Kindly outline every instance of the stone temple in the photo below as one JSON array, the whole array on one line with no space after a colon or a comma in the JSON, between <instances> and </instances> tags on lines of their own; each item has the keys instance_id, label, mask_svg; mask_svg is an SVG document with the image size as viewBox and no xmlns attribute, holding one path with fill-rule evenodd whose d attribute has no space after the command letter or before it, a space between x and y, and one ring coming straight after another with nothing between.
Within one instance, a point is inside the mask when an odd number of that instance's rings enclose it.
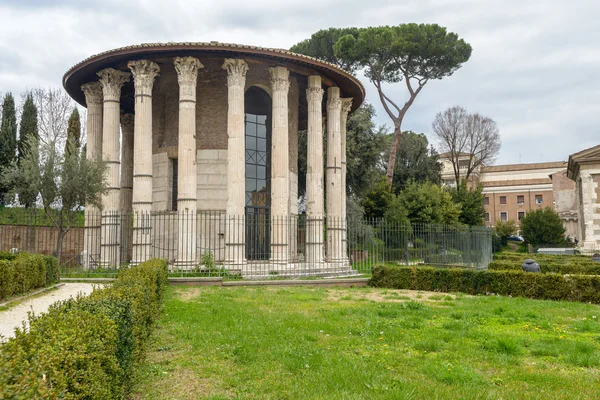
<instances>
[{"instance_id":1,"label":"stone temple","mask_svg":"<svg viewBox=\"0 0 600 400\"><path fill-rule=\"evenodd\" d=\"M167 257L174 268L197 268L208 253L219 266L246 274L279 272L294 268L321 270L348 267L346 223L346 121L349 113L359 107L365 96L364 88L354 76L330 63L284 50L222 43L176 43L170 42L135 45L104 52L76 64L64 75L63 84L70 96L87 109L87 158L102 157L108 165L108 192L101 198L102 210L86 207L85 262L89 266L137 263L152 257ZM299 215L298 196L298 134L307 130L307 158L305 215Z\"/></svg>"}]
</instances>

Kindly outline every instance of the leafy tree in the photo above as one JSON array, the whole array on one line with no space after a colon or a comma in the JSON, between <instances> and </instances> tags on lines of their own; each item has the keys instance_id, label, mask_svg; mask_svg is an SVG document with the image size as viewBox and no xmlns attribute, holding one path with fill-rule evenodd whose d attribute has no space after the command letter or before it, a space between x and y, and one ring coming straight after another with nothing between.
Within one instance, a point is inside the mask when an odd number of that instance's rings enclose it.
<instances>
[{"instance_id":1,"label":"leafy tree","mask_svg":"<svg viewBox=\"0 0 600 400\"><path fill-rule=\"evenodd\" d=\"M14 98L11 93L7 93L4 98L2 106L2 119L0 125L0 173L10 166L16 160L17 140L17 124ZM4 184L0 184L0 204L5 204L7 194L10 189L9 185L2 183Z\"/></svg>"},{"instance_id":2,"label":"leafy tree","mask_svg":"<svg viewBox=\"0 0 600 400\"><path fill-rule=\"evenodd\" d=\"M79 152L60 154L54 142L40 144L35 138L28 145L19 167L15 165L4 173L3 180L14 184L14 191L26 191L40 195L45 214L50 218L58 232L56 247L56 254L60 263L62 252L62 246L63 240L75 221L77 213L85 204L91 204L101 209L100 195L106 193L108 185L105 176L107 167L99 155L97 159L87 159L83 153Z\"/></svg>"},{"instance_id":3,"label":"leafy tree","mask_svg":"<svg viewBox=\"0 0 600 400\"><path fill-rule=\"evenodd\" d=\"M441 180L441 163L438 162L438 156L436 151L430 147L427 138L424 134L418 134L411 131L405 131L402 135L399 146L394 174L393 187L396 194L403 189L405 185L412 181L419 182L429 181L436 184L440 184Z\"/></svg>"},{"instance_id":4,"label":"leafy tree","mask_svg":"<svg viewBox=\"0 0 600 400\"><path fill-rule=\"evenodd\" d=\"M466 179L464 179L454 188L450 189L453 201L461 206L461 212L459 218L459 223L471 226L476 225L476 226L484 224L485 209L484 204L483 186L480 185L473 189L468 187Z\"/></svg>"},{"instance_id":5,"label":"leafy tree","mask_svg":"<svg viewBox=\"0 0 600 400\"><path fill-rule=\"evenodd\" d=\"M81 124L80 115L77 107L75 107L69 118L68 122L67 133L67 140L65 146L65 152L70 154L74 152L78 151L81 145L80 141L81 131Z\"/></svg>"},{"instance_id":6,"label":"leafy tree","mask_svg":"<svg viewBox=\"0 0 600 400\"><path fill-rule=\"evenodd\" d=\"M504 222L498 220L494 229L496 234L500 237L500 241L502 246L506 246L508 242L508 238L512 235L516 234L518 230L518 226L514 220L508 220Z\"/></svg>"},{"instance_id":7,"label":"leafy tree","mask_svg":"<svg viewBox=\"0 0 600 400\"><path fill-rule=\"evenodd\" d=\"M421 183L411 182L398 194L399 204L400 207L406 210L407 216L411 223L429 224L433 223L449 225L455 225L459 223L459 218L461 210L460 205L454 203L450 194L439 186L429 182Z\"/></svg>"},{"instance_id":8,"label":"leafy tree","mask_svg":"<svg viewBox=\"0 0 600 400\"><path fill-rule=\"evenodd\" d=\"M372 105L365 103L349 116L347 123L347 147L346 155L347 163L346 188L349 195L354 195L361 199L381 174L383 163L382 155L387 145L387 136L383 127L377 128L373 122L375 111ZM299 196L305 196L306 187L307 155L307 131L299 131L298 148ZM326 160L326 135L324 131L324 160Z\"/></svg>"},{"instance_id":9,"label":"leafy tree","mask_svg":"<svg viewBox=\"0 0 600 400\"><path fill-rule=\"evenodd\" d=\"M33 98L30 93L28 94L24 103L19 128L18 153L18 158L17 165L21 165L22 160L25 156L26 152L27 144L39 139L37 112L37 108L34 103ZM37 197L37 193L22 191L18 193L19 202L27 208L33 207Z\"/></svg>"},{"instance_id":10,"label":"leafy tree","mask_svg":"<svg viewBox=\"0 0 600 400\"><path fill-rule=\"evenodd\" d=\"M395 197L385 179L381 179L369 192L367 192L361 203L364 210L364 214L366 218L382 218L385 214Z\"/></svg>"},{"instance_id":11,"label":"leafy tree","mask_svg":"<svg viewBox=\"0 0 600 400\"><path fill-rule=\"evenodd\" d=\"M534 246L561 244L565 243L565 229L558 213L550 207L549 207L528 212L525 217L521 219L521 227L522 235L525 240L525 242Z\"/></svg>"},{"instance_id":12,"label":"leafy tree","mask_svg":"<svg viewBox=\"0 0 600 400\"><path fill-rule=\"evenodd\" d=\"M353 197L349 197L347 200L346 214L348 223L347 232L349 250L361 250L372 245L375 239L375 235L373 227L364 221L364 212L360 205Z\"/></svg>"},{"instance_id":13,"label":"leafy tree","mask_svg":"<svg viewBox=\"0 0 600 400\"><path fill-rule=\"evenodd\" d=\"M394 135L390 148L386 175L388 184L392 183L398 146L401 136L403 119L419 93L430 80L441 79L454 73L471 55L472 47L455 34L447 32L445 28L435 24L420 24L411 23L392 26L357 28L337 29L323 30L313 34L311 38L291 47L293 51L332 61L350 70L364 70L365 75L376 87L381 103L394 125ZM405 84L409 94L408 98L403 105L400 101L391 99L384 91L384 84L392 84L401 82ZM328 46L333 43L333 50Z\"/></svg>"},{"instance_id":14,"label":"leafy tree","mask_svg":"<svg viewBox=\"0 0 600 400\"><path fill-rule=\"evenodd\" d=\"M351 59L347 59L336 54L334 47L338 40L346 35L350 35L357 38L359 33L359 28L330 28L325 30L321 30L313 34L310 38L298 43L290 48L290 51L297 53L306 55L320 59L336 65L341 68L350 72L355 72L358 63Z\"/></svg>"}]
</instances>

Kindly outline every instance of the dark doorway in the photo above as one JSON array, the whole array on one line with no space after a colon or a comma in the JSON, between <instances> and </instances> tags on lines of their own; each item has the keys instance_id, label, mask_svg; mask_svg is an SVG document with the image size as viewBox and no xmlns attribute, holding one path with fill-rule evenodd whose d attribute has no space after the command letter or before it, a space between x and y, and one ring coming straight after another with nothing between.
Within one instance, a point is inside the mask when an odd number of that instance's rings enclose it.
<instances>
[{"instance_id":1,"label":"dark doorway","mask_svg":"<svg viewBox=\"0 0 600 400\"><path fill-rule=\"evenodd\" d=\"M246 258L250 260L261 260L270 258L270 191L271 175L270 169L271 159L271 98L265 91L257 87L251 87L245 94L245 195L246 217Z\"/></svg>"}]
</instances>

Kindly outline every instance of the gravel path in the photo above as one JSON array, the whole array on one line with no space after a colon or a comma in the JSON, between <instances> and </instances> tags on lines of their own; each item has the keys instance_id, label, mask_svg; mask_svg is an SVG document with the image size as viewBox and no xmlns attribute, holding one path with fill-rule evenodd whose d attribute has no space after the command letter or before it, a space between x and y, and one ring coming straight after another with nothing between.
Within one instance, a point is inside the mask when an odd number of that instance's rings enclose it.
<instances>
[{"instance_id":1,"label":"gravel path","mask_svg":"<svg viewBox=\"0 0 600 400\"><path fill-rule=\"evenodd\" d=\"M29 311L34 311L36 314L47 311L48 307L57 301L64 300L74 297L79 293L88 294L92 292L94 286L98 286L98 284L80 283L65 283L64 285L55 290L53 290L34 298L26 300L11 308L5 311L0 311L0 336L4 336L4 339L14 336L14 329L21 326L22 322L26 320ZM4 340L0 337L0 342Z\"/></svg>"}]
</instances>

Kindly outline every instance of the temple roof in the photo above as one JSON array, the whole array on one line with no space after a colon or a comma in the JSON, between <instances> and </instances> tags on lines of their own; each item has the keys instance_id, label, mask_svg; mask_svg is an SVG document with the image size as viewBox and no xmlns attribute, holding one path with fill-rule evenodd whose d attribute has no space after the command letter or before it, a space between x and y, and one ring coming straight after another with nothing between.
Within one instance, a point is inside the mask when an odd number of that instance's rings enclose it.
<instances>
[{"instance_id":1,"label":"temple roof","mask_svg":"<svg viewBox=\"0 0 600 400\"><path fill-rule=\"evenodd\" d=\"M122 67L130 60L145 58L149 59L182 56L237 58L253 59L276 65L284 65L291 71L304 76L318 74L322 76L324 86L339 86L343 97L353 97L352 112L361 105L365 96L365 89L359 80L350 73L331 63L308 56L291 52L287 50L217 42L169 42L165 43L146 43L109 50L92 56L76 64L67 71L63 78L63 86L72 98L82 105L86 105L84 95L80 88L82 84L98 80L96 73L105 68L127 69Z\"/></svg>"}]
</instances>

